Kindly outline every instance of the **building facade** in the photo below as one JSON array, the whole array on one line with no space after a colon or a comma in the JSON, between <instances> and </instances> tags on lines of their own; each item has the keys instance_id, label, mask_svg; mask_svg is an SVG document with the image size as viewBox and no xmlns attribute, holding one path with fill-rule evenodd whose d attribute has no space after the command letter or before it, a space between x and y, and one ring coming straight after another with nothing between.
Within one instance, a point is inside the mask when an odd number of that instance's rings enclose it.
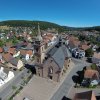
<instances>
[{"instance_id":1,"label":"building facade","mask_svg":"<svg viewBox=\"0 0 100 100\"><path fill-rule=\"evenodd\" d=\"M51 48L45 53L45 48L44 50L45 45L43 43L41 38L38 38L38 42L36 39L35 44L35 54L36 70L36 74L41 77L53 80L54 81L59 82L62 76L67 70L69 67L71 63L71 56L69 51L65 44L62 40L60 36L59 39L59 41ZM40 32L41 31L38 31L39 33L38 35L41 35ZM39 28L37 29L39 30ZM41 36L37 36L39 37Z\"/></svg>"}]
</instances>

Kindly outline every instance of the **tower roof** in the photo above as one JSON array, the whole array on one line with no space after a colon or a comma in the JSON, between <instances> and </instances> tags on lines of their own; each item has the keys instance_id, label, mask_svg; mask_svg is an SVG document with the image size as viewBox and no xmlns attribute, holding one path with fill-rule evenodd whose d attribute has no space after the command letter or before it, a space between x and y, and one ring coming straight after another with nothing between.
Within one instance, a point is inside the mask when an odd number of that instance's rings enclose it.
<instances>
[{"instance_id":1,"label":"tower roof","mask_svg":"<svg viewBox=\"0 0 100 100\"><path fill-rule=\"evenodd\" d=\"M37 38L40 42L41 41L43 40L41 34L39 23L38 24L38 33Z\"/></svg>"}]
</instances>

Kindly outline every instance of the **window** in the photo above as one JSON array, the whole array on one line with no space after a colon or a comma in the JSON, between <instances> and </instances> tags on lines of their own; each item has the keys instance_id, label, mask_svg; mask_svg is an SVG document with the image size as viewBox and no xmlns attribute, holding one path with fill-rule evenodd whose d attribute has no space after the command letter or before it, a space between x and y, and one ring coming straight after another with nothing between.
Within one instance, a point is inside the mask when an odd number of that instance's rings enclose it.
<instances>
[{"instance_id":1,"label":"window","mask_svg":"<svg viewBox=\"0 0 100 100\"><path fill-rule=\"evenodd\" d=\"M42 47L42 51L44 51L44 47Z\"/></svg>"},{"instance_id":2,"label":"window","mask_svg":"<svg viewBox=\"0 0 100 100\"><path fill-rule=\"evenodd\" d=\"M53 68L51 66L49 69L49 74L53 74Z\"/></svg>"}]
</instances>

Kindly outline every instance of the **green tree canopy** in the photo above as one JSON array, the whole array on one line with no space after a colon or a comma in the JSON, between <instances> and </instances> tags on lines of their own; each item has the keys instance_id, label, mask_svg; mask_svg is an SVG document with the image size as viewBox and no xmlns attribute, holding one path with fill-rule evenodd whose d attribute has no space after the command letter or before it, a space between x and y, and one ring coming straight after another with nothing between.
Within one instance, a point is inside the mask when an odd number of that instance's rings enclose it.
<instances>
[{"instance_id":1,"label":"green tree canopy","mask_svg":"<svg viewBox=\"0 0 100 100\"><path fill-rule=\"evenodd\" d=\"M90 48L85 51L86 55L86 57L92 57L94 53L92 49L93 48Z\"/></svg>"}]
</instances>

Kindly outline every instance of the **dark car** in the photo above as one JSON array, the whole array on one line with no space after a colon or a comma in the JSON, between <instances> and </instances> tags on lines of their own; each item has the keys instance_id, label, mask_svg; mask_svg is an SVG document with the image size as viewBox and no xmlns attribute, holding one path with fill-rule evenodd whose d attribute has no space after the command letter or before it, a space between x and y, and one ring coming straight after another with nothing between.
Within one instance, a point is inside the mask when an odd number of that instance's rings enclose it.
<instances>
[{"instance_id":1,"label":"dark car","mask_svg":"<svg viewBox=\"0 0 100 100\"><path fill-rule=\"evenodd\" d=\"M85 87L89 87L90 83L90 79L84 79L81 84L81 86Z\"/></svg>"}]
</instances>

